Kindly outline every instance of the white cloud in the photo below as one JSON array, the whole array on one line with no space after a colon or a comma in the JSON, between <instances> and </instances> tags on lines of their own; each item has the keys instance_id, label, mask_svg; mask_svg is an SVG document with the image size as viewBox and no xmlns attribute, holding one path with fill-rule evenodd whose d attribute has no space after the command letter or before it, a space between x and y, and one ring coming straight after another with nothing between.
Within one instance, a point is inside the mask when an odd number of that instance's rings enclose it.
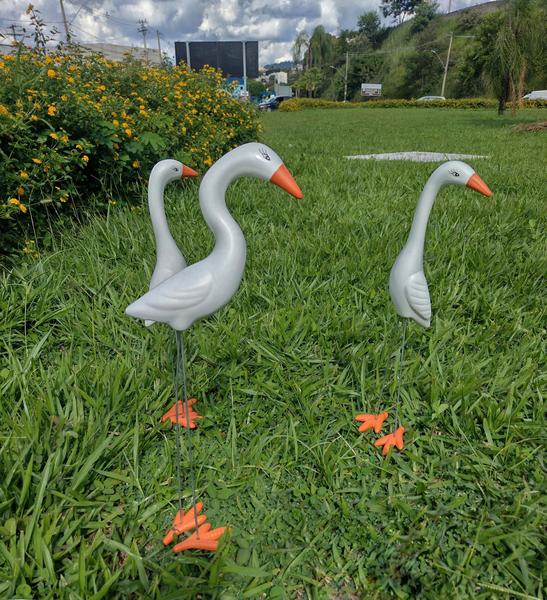
<instances>
[{"instance_id":1,"label":"white cloud","mask_svg":"<svg viewBox=\"0 0 547 600\"><path fill-rule=\"evenodd\" d=\"M149 28L149 45L155 45L156 29L162 33L162 47L174 55L174 41L209 40L219 39L230 40L259 40L261 64L290 59L292 42L299 31L304 30L311 32L314 27L321 24L331 33L355 27L360 14L368 10L379 10L380 0L293 0L196 0L192 3L179 0L139 0L135 2L110 0L65 0L67 19L72 22L73 32L79 41L101 41L126 45L142 45L142 35L137 31L139 19L147 19ZM29 0L0 0L0 30L8 34L11 21L28 21L25 11ZM63 28L58 0L36 0L32 3L41 13L44 20L62 32ZM453 9L471 4L473 0L452 0ZM440 0L441 10L446 8L447 0Z\"/></svg>"}]
</instances>

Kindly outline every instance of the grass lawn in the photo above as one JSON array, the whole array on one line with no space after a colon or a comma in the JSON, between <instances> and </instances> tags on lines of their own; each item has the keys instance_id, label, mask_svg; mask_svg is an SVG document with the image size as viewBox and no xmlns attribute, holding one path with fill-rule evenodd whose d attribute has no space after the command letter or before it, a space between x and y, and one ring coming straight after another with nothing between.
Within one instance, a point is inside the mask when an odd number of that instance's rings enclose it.
<instances>
[{"instance_id":1,"label":"grass lawn","mask_svg":"<svg viewBox=\"0 0 547 600\"><path fill-rule=\"evenodd\" d=\"M172 403L173 332L161 324L148 329L123 314L127 304L146 290L154 261L154 246L147 211L114 206L108 217L55 237L56 250L1 276L0 302L0 598L379 598L535 598L541 596L544 509L542 450L545 262L544 133L513 133L511 123L544 119L545 111L530 110L502 119L487 110L359 109L266 114L264 140L282 156L306 195L300 202L262 181L245 179L230 187L227 203L247 236L248 263L241 289L225 309L196 325L185 335L189 356L189 394L199 397L198 411L207 416L193 434L198 493L214 526L230 525L232 534L215 557L197 552L174 556L160 542L177 509L173 431L158 421ZM491 155L472 164L495 193L490 200L463 188L444 188L432 212L425 258L433 308L431 329L410 325L404 365L401 416L407 430L405 450L383 459L372 443L375 434L358 434L354 414L394 406L394 384L378 397L386 365L390 382L400 341L400 324L390 304L387 288L389 270L406 237L418 196L434 165L402 162L347 161L342 155L400 150L441 151ZM196 182L170 185L167 206L173 232L190 263L208 255L214 242L199 213ZM187 455L183 455L185 501L188 506ZM383 426L389 433L393 416Z\"/></svg>"}]
</instances>

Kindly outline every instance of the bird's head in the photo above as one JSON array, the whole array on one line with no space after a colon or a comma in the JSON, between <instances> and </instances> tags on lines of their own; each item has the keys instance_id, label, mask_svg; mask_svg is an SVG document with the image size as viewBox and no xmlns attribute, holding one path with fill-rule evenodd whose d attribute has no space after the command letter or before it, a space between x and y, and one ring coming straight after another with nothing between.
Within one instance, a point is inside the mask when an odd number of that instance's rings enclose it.
<instances>
[{"instance_id":1,"label":"bird's head","mask_svg":"<svg viewBox=\"0 0 547 600\"><path fill-rule=\"evenodd\" d=\"M243 170L242 174L250 176L254 176L271 182L298 199L303 198L303 193L277 153L264 144L252 142L241 146L226 155L225 158L232 154L237 155L238 163L241 159L241 163Z\"/></svg>"},{"instance_id":2,"label":"bird's head","mask_svg":"<svg viewBox=\"0 0 547 600\"><path fill-rule=\"evenodd\" d=\"M195 177L199 175L196 171L179 161L171 159L167 159L159 162L155 165L150 176L159 176L163 181L166 184L179 179L187 177Z\"/></svg>"},{"instance_id":3,"label":"bird's head","mask_svg":"<svg viewBox=\"0 0 547 600\"><path fill-rule=\"evenodd\" d=\"M445 163L440 167L444 170L445 183L465 186L478 192L487 197L492 196L492 192L486 184L470 165L460 161L450 161Z\"/></svg>"}]
</instances>

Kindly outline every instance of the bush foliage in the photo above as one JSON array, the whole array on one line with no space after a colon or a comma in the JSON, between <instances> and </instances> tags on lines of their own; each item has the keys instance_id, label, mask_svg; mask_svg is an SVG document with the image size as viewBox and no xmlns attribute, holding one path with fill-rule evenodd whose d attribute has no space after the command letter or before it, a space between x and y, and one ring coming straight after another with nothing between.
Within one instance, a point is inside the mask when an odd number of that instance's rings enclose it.
<instances>
[{"instance_id":1,"label":"bush foliage","mask_svg":"<svg viewBox=\"0 0 547 600\"><path fill-rule=\"evenodd\" d=\"M146 176L153 164L163 158L174 157L200 170L207 167L222 154L241 143L257 137L260 126L255 111L250 105L239 102L224 88L221 74L213 69L204 69L198 73L181 66L174 68L147 67L135 61L113 62L96 55L84 55L74 48L49 54L20 47L0 58L0 229L4 241L20 234L19 221L31 221L36 230L45 219L62 213L68 207L89 207L93 198L101 204L122 199L140 198L141 175Z\"/></svg>"},{"instance_id":2,"label":"bush foliage","mask_svg":"<svg viewBox=\"0 0 547 600\"><path fill-rule=\"evenodd\" d=\"M293 112L310 108L348 109L353 108L402 108L407 107L430 108L493 108L497 107L497 101L490 98L478 98L452 99L436 101L419 101L414 99L408 100L401 99L371 100L364 102L343 102L320 99L321 98L293 98L283 102L280 106L279 110L285 112ZM523 107L538 108L547 107L547 101L543 100L533 100L524 102Z\"/></svg>"}]
</instances>

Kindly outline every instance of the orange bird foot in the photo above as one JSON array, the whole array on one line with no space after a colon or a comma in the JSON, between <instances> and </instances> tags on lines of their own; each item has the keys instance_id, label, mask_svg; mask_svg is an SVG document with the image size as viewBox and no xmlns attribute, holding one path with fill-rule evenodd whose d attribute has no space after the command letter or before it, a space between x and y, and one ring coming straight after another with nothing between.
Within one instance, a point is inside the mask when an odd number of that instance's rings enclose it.
<instances>
[{"instance_id":1,"label":"orange bird foot","mask_svg":"<svg viewBox=\"0 0 547 600\"><path fill-rule=\"evenodd\" d=\"M373 428L375 433L380 433L383 423L388 417L388 412L384 412L379 414L360 414L355 417L355 420L363 423L359 428L359 432L364 432L369 429Z\"/></svg>"},{"instance_id":2,"label":"orange bird foot","mask_svg":"<svg viewBox=\"0 0 547 600\"><path fill-rule=\"evenodd\" d=\"M193 410L192 406L197 402L197 398L191 398L185 404L180 400L168 411L162 416L161 421L162 423L168 420L175 425L177 421L176 417L177 409L178 404L178 424L186 428L195 429L197 426L196 419L202 419L203 417ZM186 419L186 405L188 406L189 420L189 426Z\"/></svg>"},{"instance_id":3,"label":"orange bird foot","mask_svg":"<svg viewBox=\"0 0 547 600\"><path fill-rule=\"evenodd\" d=\"M395 446L401 451L404 447L403 438L403 434L405 430L401 425L395 432L382 437L375 441L374 445L378 447L383 446L382 455L385 456L387 455L391 447Z\"/></svg>"},{"instance_id":4,"label":"orange bird foot","mask_svg":"<svg viewBox=\"0 0 547 600\"><path fill-rule=\"evenodd\" d=\"M173 547L173 551L176 553L187 550L205 550L215 552L218 547L218 541L227 528L222 527L211 530L211 525L207 523L203 525L195 532L187 538Z\"/></svg>"},{"instance_id":5,"label":"orange bird foot","mask_svg":"<svg viewBox=\"0 0 547 600\"><path fill-rule=\"evenodd\" d=\"M195 528L196 520L194 513L194 509L193 507L185 513L182 509L177 512L171 528L167 533L163 539L163 544L168 545L172 543L175 536L191 530ZM203 524L207 518L205 514L197 516L197 520L198 526ZM195 507L195 512L200 513L203 508L203 502L198 502Z\"/></svg>"}]
</instances>

